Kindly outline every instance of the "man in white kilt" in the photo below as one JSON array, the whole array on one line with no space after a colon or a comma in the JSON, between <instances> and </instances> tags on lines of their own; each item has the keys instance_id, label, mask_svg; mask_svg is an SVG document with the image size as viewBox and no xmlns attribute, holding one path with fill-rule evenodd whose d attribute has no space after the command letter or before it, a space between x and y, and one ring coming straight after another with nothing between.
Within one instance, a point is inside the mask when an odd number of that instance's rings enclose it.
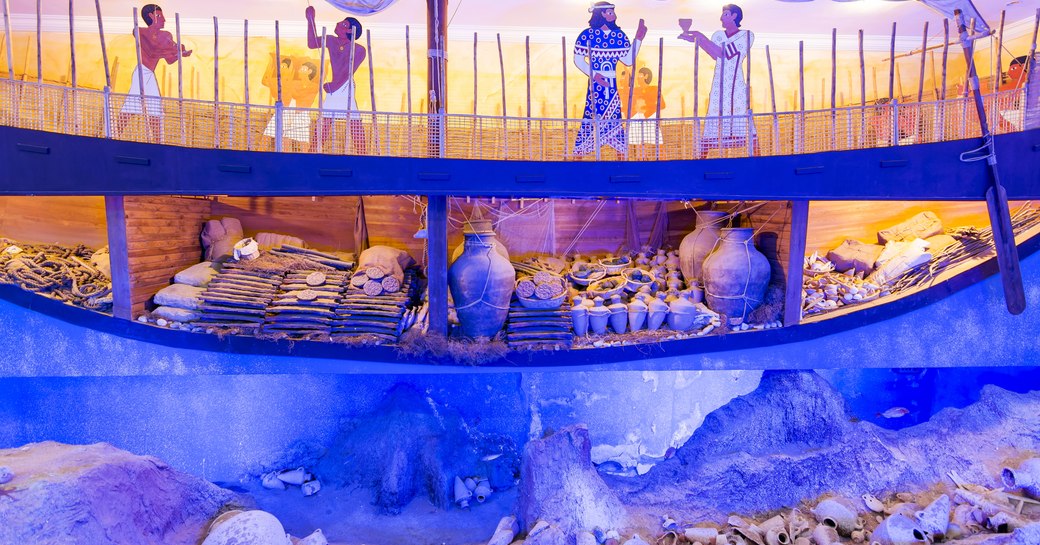
<instances>
[{"instance_id":1,"label":"man in white kilt","mask_svg":"<svg viewBox=\"0 0 1040 545\"><path fill-rule=\"evenodd\" d=\"M139 29L136 38L139 44L141 64L135 67L132 73L130 89L120 111L118 121L118 134L124 133L132 115L144 114L151 139L159 143L162 138L162 121L164 116L159 85L154 72L160 59L164 59L169 64L175 63L182 57L189 57L192 52L181 47L178 55L178 46L170 32L164 31L165 19L161 8L155 4L146 4L141 11L141 16L147 26ZM142 93L145 97L142 105Z\"/></svg>"}]
</instances>

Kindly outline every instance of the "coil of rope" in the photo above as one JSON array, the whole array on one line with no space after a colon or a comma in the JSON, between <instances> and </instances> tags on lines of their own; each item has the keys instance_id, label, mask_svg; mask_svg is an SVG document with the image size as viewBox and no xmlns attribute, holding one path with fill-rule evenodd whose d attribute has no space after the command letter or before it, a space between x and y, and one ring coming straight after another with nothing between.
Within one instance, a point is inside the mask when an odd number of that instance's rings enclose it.
<instances>
[{"instance_id":1,"label":"coil of rope","mask_svg":"<svg viewBox=\"0 0 1040 545\"><path fill-rule=\"evenodd\" d=\"M0 239L0 284L14 284L25 290L42 294L60 301L93 310L107 312L111 310L111 279L88 263L95 250L85 246L67 247L50 244L15 244L7 239Z\"/></svg>"}]
</instances>

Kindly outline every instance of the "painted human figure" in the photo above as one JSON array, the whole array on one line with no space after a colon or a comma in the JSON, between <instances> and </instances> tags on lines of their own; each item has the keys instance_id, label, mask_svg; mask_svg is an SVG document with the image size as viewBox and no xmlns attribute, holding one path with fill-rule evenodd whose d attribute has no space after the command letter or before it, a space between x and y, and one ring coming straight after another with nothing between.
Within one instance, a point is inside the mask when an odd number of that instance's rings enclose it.
<instances>
[{"instance_id":1,"label":"painted human figure","mask_svg":"<svg viewBox=\"0 0 1040 545\"><path fill-rule=\"evenodd\" d=\"M284 110L282 132L283 138L300 143L303 149L307 150L313 137L310 114L301 108L311 108L314 104L318 89L318 72L317 61L306 57L296 56L283 56L281 60L282 90L283 101L287 101L287 106L298 108ZM272 96L277 96L278 74L273 53L261 83L270 89ZM273 115L264 130L264 135L272 138L276 136L275 119Z\"/></svg>"},{"instance_id":2,"label":"painted human figure","mask_svg":"<svg viewBox=\"0 0 1040 545\"><path fill-rule=\"evenodd\" d=\"M1018 94L1010 93L1012 96L1003 97L999 98L1000 110L1000 117L998 125L998 130L1003 133L1008 132L1021 131L1024 124L1024 111ZM1026 83L1029 57L1024 55L1013 59L1010 64L1003 82L998 89L1001 93L1014 91L1023 87Z\"/></svg>"},{"instance_id":3,"label":"painted human figure","mask_svg":"<svg viewBox=\"0 0 1040 545\"><path fill-rule=\"evenodd\" d=\"M743 17L741 8L734 4L723 5L720 20L724 29L715 32L709 39L700 31L688 31L679 35L680 39L693 42L712 58L716 60L716 64L709 101L708 118L722 117L722 119L706 119L703 135L704 141L723 147L746 144L748 136L754 138L754 127L749 125L747 118L749 103L748 86L744 76L745 70L742 66L754 41L754 33L739 28Z\"/></svg>"},{"instance_id":4,"label":"painted human figure","mask_svg":"<svg viewBox=\"0 0 1040 545\"><path fill-rule=\"evenodd\" d=\"M658 93L659 85L654 83L652 70L648 67L642 66L636 71L635 85L632 91L632 97L633 107L630 115L626 106L625 112L630 119L629 126L628 143L637 147L636 156L641 159L650 157L649 153L652 149L661 145L663 141L661 132L657 123L654 119L665 106L664 97L660 97L660 103L658 103ZM625 94L628 90L622 90L622 99L627 100Z\"/></svg>"},{"instance_id":5,"label":"painted human figure","mask_svg":"<svg viewBox=\"0 0 1040 545\"><path fill-rule=\"evenodd\" d=\"M367 50L356 41L362 34L362 25L356 18L348 17L337 23L333 35L327 37L325 46L328 51L332 69L332 78L330 82L323 82L322 87L327 94L323 103L322 116L315 130L315 139L320 142L324 142L331 131L335 119L347 119L355 153L364 154L366 149L362 124L357 105L354 74L366 58ZM317 33L315 18L315 8L308 6L305 12L308 24L308 48L317 50L322 47L321 38ZM312 141L312 149L319 150Z\"/></svg>"},{"instance_id":6,"label":"painted human figure","mask_svg":"<svg viewBox=\"0 0 1040 545\"><path fill-rule=\"evenodd\" d=\"M165 60L169 65L179 61L178 46L170 32L164 31L165 19L162 8L155 4L146 4L141 11L141 16L146 26L138 29L141 58L141 65L133 69L131 83L127 98L124 102L120 111L118 121L118 132L122 134L132 115L145 113L152 137L157 142L161 141L162 133L162 122L164 114L160 99L161 95L159 86L154 72L160 59ZM193 51L185 49L182 44L179 57L189 57ZM146 98L142 109L141 94L142 84L144 96L154 98Z\"/></svg>"},{"instance_id":7,"label":"painted human figure","mask_svg":"<svg viewBox=\"0 0 1040 545\"><path fill-rule=\"evenodd\" d=\"M633 66L647 29L641 18L632 43L617 24L613 4L605 1L598 1L589 10L591 16L588 27L579 35L574 48L574 61L578 68L589 77L589 83L581 128L578 133L574 148L574 154L579 156L597 152L597 146L609 146L624 154L627 148L624 126L621 120L622 112L617 79L617 62ZM598 122L598 131L593 128Z\"/></svg>"}]
</instances>

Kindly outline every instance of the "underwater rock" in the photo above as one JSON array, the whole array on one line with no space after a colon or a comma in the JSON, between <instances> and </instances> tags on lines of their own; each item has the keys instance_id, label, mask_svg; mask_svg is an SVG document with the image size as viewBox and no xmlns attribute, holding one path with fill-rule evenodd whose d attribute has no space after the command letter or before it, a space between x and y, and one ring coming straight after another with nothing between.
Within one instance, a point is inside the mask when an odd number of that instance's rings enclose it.
<instances>
[{"instance_id":1,"label":"underwater rock","mask_svg":"<svg viewBox=\"0 0 1040 545\"><path fill-rule=\"evenodd\" d=\"M556 525L548 524L541 528L536 532L534 528L524 541L524 545L569 545L567 535Z\"/></svg>"},{"instance_id":2,"label":"underwater rock","mask_svg":"<svg viewBox=\"0 0 1040 545\"><path fill-rule=\"evenodd\" d=\"M598 527L608 528L623 527L626 516L624 506L601 478L591 461L591 443L587 427L578 425L564 428L547 437L530 441L525 447L521 464L519 510L521 527L530 528L540 519L555 523L567 534L571 535Z\"/></svg>"},{"instance_id":3,"label":"underwater rock","mask_svg":"<svg viewBox=\"0 0 1040 545\"><path fill-rule=\"evenodd\" d=\"M196 545L201 539L209 521L224 505L235 500L235 494L193 476L174 470L156 458L131 454L104 443L83 446L44 442L0 451L0 464L11 469L16 477L4 489L0 504L0 543L29 543L40 545L78 543L96 545L134 544L139 545Z\"/></svg>"},{"instance_id":4,"label":"underwater rock","mask_svg":"<svg viewBox=\"0 0 1040 545\"><path fill-rule=\"evenodd\" d=\"M1040 542L1040 523L1034 523L1024 527L1014 530L1011 535L1008 545L1034 545Z\"/></svg>"},{"instance_id":5,"label":"underwater rock","mask_svg":"<svg viewBox=\"0 0 1040 545\"><path fill-rule=\"evenodd\" d=\"M345 426L313 470L328 485L360 485L373 490L375 503L387 514L396 514L417 495L424 495L437 507L447 510L454 502L454 482L457 475L471 475L476 467L492 470L491 465L500 466L517 463L515 456L497 458L493 464L481 462L466 431L469 427L455 410L435 403L410 385L398 384L392 388L372 412ZM502 436L502 452L511 452L508 438Z\"/></svg>"},{"instance_id":6,"label":"underwater rock","mask_svg":"<svg viewBox=\"0 0 1040 545\"><path fill-rule=\"evenodd\" d=\"M948 479L947 472L955 471L966 480L992 489L1000 486L999 477L992 469L1003 463L1002 453L1040 449L1040 392L1017 394L992 386L984 387L979 401L963 409L947 408L933 415L930 421L897 431L887 430L865 421L851 422L841 395L825 380L813 371L766 371L757 390L737 398L707 416L703 424L671 459L659 463L647 475L616 484L619 497L625 502L668 509L675 516L700 509L720 517L732 512L754 513L782 508L826 494L857 498L867 490L879 495L910 490L922 491Z\"/></svg>"}]
</instances>

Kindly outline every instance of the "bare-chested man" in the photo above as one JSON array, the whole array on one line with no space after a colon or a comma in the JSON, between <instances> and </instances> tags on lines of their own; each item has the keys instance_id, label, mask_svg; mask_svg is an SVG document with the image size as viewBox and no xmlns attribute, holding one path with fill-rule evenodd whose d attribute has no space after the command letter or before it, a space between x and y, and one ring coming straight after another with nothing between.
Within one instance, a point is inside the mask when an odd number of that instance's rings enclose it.
<instances>
[{"instance_id":1,"label":"bare-chested man","mask_svg":"<svg viewBox=\"0 0 1040 545\"><path fill-rule=\"evenodd\" d=\"M365 154L365 138L358 110L353 76L366 57L366 49L356 41L362 34L361 22L352 17L348 17L336 24L334 36L327 36L326 43L332 68L332 81L323 84L323 88L327 94L323 103L323 114L315 129L315 139L323 143L331 130L335 119L348 119L354 152L360 154ZM308 23L308 48L318 49L322 47L321 38L318 34L315 21L315 8L308 6L305 12ZM321 149L312 143L312 150ZM353 66L351 66L351 51L353 51Z\"/></svg>"},{"instance_id":2,"label":"bare-chested man","mask_svg":"<svg viewBox=\"0 0 1040 545\"><path fill-rule=\"evenodd\" d=\"M164 31L165 19L161 8L155 4L146 4L141 11L141 16L147 26L139 29L141 56L141 66L134 68L128 97L121 108L118 123L118 133L122 133L133 114L146 114L151 136L157 142L161 141L163 112L160 91L154 71L160 59L164 59L169 65L178 61L178 47L170 32ZM181 46L180 57L188 57L193 52ZM156 98L146 98L143 110L141 102L142 76L144 96Z\"/></svg>"}]
</instances>

